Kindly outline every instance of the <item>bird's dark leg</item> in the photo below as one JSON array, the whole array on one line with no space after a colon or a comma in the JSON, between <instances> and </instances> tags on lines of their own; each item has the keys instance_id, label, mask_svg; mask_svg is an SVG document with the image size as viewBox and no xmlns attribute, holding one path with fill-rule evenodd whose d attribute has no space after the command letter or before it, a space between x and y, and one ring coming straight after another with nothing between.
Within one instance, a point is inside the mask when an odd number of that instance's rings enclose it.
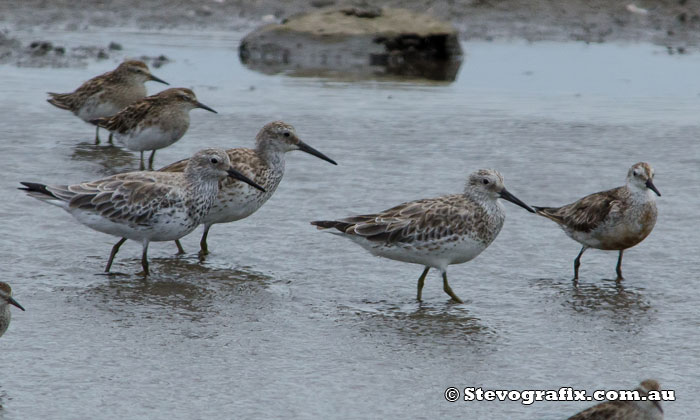
<instances>
[{"instance_id":1,"label":"bird's dark leg","mask_svg":"<svg viewBox=\"0 0 700 420\"><path fill-rule=\"evenodd\" d=\"M141 151L140 154L140 165L139 170L145 170L144 159L143 155L143 151Z\"/></svg>"},{"instance_id":2,"label":"bird's dark leg","mask_svg":"<svg viewBox=\"0 0 700 420\"><path fill-rule=\"evenodd\" d=\"M174 241L178 249L178 255L186 254L185 253L185 251L180 242L179 239Z\"/></svg>"},{"instance_id":3,"label":"bird's dark leg","mask_svg":"<svg viewBox=\"0 0 700 420\"><path fill-rule=\"evenodd\" d=\"M580 262L581 257L587 248L586 246L583 246L580 252L574 261L574 277L573 282L577 282L579 277L578 272L579 272Z\"/></svg>"},{"instance_id":4,"label":"bird's dark leg","mask_svg":"<svg viewBox=\"0 0 700 420\"><path fill-rule=\"evenodd\" d=\"M96 126L96 132L95 141L95 145L99 145L100 144L99 133L99 126Z\"/></svg>"},{"instance_id":5,"label":"bird's dark leg","mask_svg":"<svg viewBox=\"0 0 700 420\"><path fill-rule=\"evenodd\" d=\"M458 303L463 303L463 302L452 290L448 283L446 271L443 271L442 275L443 277L443 289L452 299Z\"/></svg>"},{"instance_id":6,"label":"bird's dark leg","mask_svg":"<svg viewBox=\"0 0 700 420\"><path fill-rule=\"evenodd\" d=\"M148 168L149 170L153 170L153 165L154 157L156 150L153 150L149 158L148 164L149 162Z\"/></svg>"},{"instance_id":7,"label":"bird's dark leg","mask_svg":"<svg viewBox=\"0 0 700 420\"><path fill-rule=\"evenodd\" d=\"M420 277L419 276L417 287L417 299L419 302L422 301L422 290L424 286L424 282L427 274L428 274L430 267L425 267L425 269Z\"/></svg>"},{"instance_id":8,"label":"bird's dark leg","mask_svg":"<svg viewBox=\"0 0 700 420\"><path fill-rule=\"evenodd\" d=\"M127 240L126 238L122 238L114 245L111 251L108 262L105 269L105 273L109 273L110 270L114 259L119 249L123 243Z\"/></svg>"},{"instance_id":9,"label":"bird's dark leg","mask_svg":"<svg viewBox=\"0 0 700 420\"><path fill-rule=\"evenodd\" d=\"M108 139L108 143L111 144L113 144L113 133L110 132Z\"/></svg>"},{"instance_id":10,"label":"bird's dark leg","mask_svg":"<svg viewBox=\"0 0 700 420\"><path fill-rule=\"evenodd\" d=\"M620 281L624 279L622 275L621 267L623 255L623 251L625 250L620 250L619 252L619 256L616 268L617 278L618 279L615 280Z\"/></svg>"},{"instance_id":11,"label":"bird's dark leg","mask_svg":"<svg viewBox=\"0 0 700 420\"><path fill-rule=\"evenodd\" d=\"M207 255L209 254L207 242L207 238L209 230L211 226L212 225L206 225L205 223L204 231L202 237L200 241L200 256Z\"/></svg>"},{"instance_id":12,"label":"bird's dark leg","mask_svg":"<svg viewBox=\"0 0 700 420\"><path fill-rule=\"evenodd\" d=\"M142 259L141 263L142 263L143 272L144 276L149 276L150 274L148 261L147 257L147 253L149 242L147 241L146 240L143 244Z\"/></svg>"}]
</instances>

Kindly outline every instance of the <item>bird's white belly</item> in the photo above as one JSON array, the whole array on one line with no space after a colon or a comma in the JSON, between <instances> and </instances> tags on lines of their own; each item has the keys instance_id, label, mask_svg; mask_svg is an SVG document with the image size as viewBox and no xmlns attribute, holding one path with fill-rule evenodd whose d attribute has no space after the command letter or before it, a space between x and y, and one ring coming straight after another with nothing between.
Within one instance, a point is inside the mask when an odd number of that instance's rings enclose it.
<instances>
[{"instance_id":1,"label":"bird's white belly","mask_svg":"<svg viewBox=\"0 0 700 420\"><path fill-rule=\"evenodd\" d=\"M109 101L103 102L94 97L87 100L85 104L78 110L77 115L78 117L87 122L98 118L109 117L113 116L121 110L119 106Z\"/></svg>"},{"instance_id":2,"label":"bird's white belly","mask_svg":"<svg viewBox=\"0 0 700 420\"><path fill-rule=\"evenodd\" d=\"M269 198L272 192L262 193L244 183L241 189L237 189L235 193L228 191L224 191L220 192L215 202L212 206L209 212L205 217L202 223L208 225L222 223L227 223L243 219L249 216L258 210Z\"/></svg>"},{"instance_id":3,"label":"bird's white belly","mask_svg":"<svg viewBox=\"0 0 700 420\"><path fill-rule=\"evenodd\" d=\"M130 150L135 151L139 151L155 150L167 147L174 143L181 138L184 132L173 130L164 131L158 126L150 126L142 129L138 128L125 134L121 134L115 133L117 140L125 145Z\"/></svg>"},{"instance_id":4,"label":"bird's white belly","mask_svg":"<svg viewBox=\"0 0 700 420\"><path fill-rule=\"evenodd\" d=\"M148 240L149 241L169 241L178 239L192 232L198 226L187 215L185 211L179 209L174 211L163 212L155 216L151 222L147 225L138 225L126 222L122 223L118 223L91 211L76 209L69 209L70 213L81 223L97 231L116 236L138 241Z\"/></svg>"},{"instance_id":5,"label":"bird's white belly","mask_svg":"<svg viewBox=\"0 0 700 420\"><path fill-rule=\"evenodd\" d=\"M348 237L362 246L374 255L400 261L419 264L439 269L445 269L448 265L468 262L480 254L488 245L465 236L432 242L415 243L399 243L388 245L383 242L373 242L355 235L349 235Z\"/></svg>"}]
</instances>

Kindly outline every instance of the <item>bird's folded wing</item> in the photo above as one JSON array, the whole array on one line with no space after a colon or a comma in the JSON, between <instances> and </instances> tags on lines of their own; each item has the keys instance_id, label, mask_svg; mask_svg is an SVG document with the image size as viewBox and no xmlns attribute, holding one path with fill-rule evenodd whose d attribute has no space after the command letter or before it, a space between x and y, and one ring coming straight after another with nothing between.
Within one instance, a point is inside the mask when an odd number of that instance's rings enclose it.
<instances>
[{"instance_id":1,"label":"bird's folded wing","mask_svg":"<svg viewBox=\"0 0 700 420\"><path fill-rule=\"evenodd\" d=\"M66 186L47 186L47 189L57 197L69 202L70 208L91 211L118 223L128 223L140 225L148 224L155 212L162 208L172 206L174 196L172 187L158 182L155 178L146 176L142 172L138 175L122 174L96 181Z\"/></svg>"},{"instance_id":2,"label":"bird's folded wing","mask_svg":"<svg viewBox=\"0 0 700 420\"><path fill-rule=\"evenodd\" d=\"M404 203L380 213L356 216L340 220L348 224L344 233L362 236L371 241L380 241L388 243L407 243L418 241L434 240L453 235L455 231L464 225L466 219L461 208L454 206L450 202L451 196L432 199L425 199Z\"/></svg>"},{"instance_id":3,"label":"bird's folded wing","mask_svg":"<svg viewBox=\"0 0 700 420\"><path fill-rule=\"evenodd\" d=\"M112 132L125 133L135 128L138 124L147 119L150 112L157 104L153 97L148 97L128 106L113 116L106 118L99 118L91 122Z\"/></svg>"},{"instance_id":4,"label":"bird's folded wing","mask_svg":"<svg viewBox=\"0 0 700 420\"><path fill-rule=\"evenodd\" d=\"M546 212L548 216L559 223L567 227L576 231L589 232L595 229L603 223L610 221L620 215L622 208L622 204L619 198L620 188L601 192L589 195L571 204L555 209L551 209Z\"/></svg>"}]
</instances>

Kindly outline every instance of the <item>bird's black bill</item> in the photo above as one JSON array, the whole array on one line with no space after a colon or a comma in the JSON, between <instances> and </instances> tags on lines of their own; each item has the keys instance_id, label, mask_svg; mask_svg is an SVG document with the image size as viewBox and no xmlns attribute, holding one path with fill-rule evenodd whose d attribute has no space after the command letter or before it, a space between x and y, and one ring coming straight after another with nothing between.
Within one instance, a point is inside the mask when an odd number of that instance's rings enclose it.
<instances>
[{"instance_id":1,"label":"bird's black bill","mask_svg":"<svg viewBox=\"0 0 700 420\"><path fill-rule=\"evenodd\" d=\"M208 111L215 113L219 113L218 112L211 108L205 105L200 102L197 102L195 103L196 107L207 110Z\"/></svg>"},{"instance_id":2,"label":"bird's black bill","mask_svg":"<svg viewBox=\"0 0 700 420\"><path fill-rule=\"evenodd\" d=\"M261 186L256 183L235 169L232 168L227 171L229 176L244 182L259 190L263 192L267 191Z\"/></svg>"},{"instance_id":3,"label":"bird's black bill","mask_svg":"<svg viewBox=\"0 0 700 420\"><path fill-rule=\"evenodd\" d=\"M646 181L646 187L650 189L659 196L661 196L660 192L658 190L653 183L651 178Z\"/></svg>"},{"instance_id":4,"label":"bird's black bill","mask_svg":"<svg viewBox=\"0 0 700 420\"><path fill-rule=\"evenodd\" d=\"M513 195L504 188L500 193L500 197L517 205L522 207L530 212L535 213L535 210L534 210L526 204Z\"/></svg>"},{"instance_id":5,"label":"bird's black bill","mask_svg":"<svg viewBox=\"0 0 700 420\"><path fill-rule=\"evenodd\" d=\"M23 311L25 311L25 310L14 298L10 297L9 296L8 301L9 303L17 307Z\"/></svg>"},{"instance_id":6,"label":"bird's black bill","mask_svg":"<svg viewBox=\"0 0 700 420\"><path fill-rule=\"evenodd\" d=\"M150 80L165 84L165 85L169 85L170 84L161 79L151 74L149 80Z\"/></svg>"},{"instance_id":7,"label":"bird's black bill","mask_svg":"<svg viewBox=\"0 0 700 420\"><path fill-rule=\"evenodd\" d=\"M319 158L326 161L331 163L332 164L337 165L337 163L336 162L317 150L300 140L297 146L298 146L299 150L303 151Z\"/></svg>"}]
</instances>

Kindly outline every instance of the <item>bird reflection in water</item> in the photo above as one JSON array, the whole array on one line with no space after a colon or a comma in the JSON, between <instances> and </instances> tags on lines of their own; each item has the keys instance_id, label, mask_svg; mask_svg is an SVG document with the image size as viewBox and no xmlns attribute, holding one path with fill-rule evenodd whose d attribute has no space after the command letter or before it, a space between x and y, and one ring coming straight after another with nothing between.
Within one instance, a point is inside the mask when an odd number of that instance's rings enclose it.
<instances>
[{"instance_id":1,"label":"bird reflection in water","mask_svg":"<svg viewBox=\"0 0 700 420\"><path fill-rule=\"evenodd\" d=\"M91 162L100 166L99 174L106 176L113 175L119 173L137 170L138 166L138 160L136 156L131 153L113 145L102 146L89 142L83 142L76 144L73 148L73 152L70 158L75 161L87 162Z\"/></svg>"},{"instance_id":2,"label":"bird reflection in water","mask_svg":"<svg viewBox=\"0 0 700 420\"><path fill-rule=\"evenodd\" d=\"M125 275L109 276L110 281L101 283L86 291L87 298L98 297L99 305L111 312L143 313L147 316L163 316L173 318L184 317L196 321L208 318L210 313L217 313L222 305L229 305L231 300L249 299L254 300L269 300L267 288L273 279L267 275L244 268L218 268L199 264L196 259L181 258L177 259L164 258L162 261L154 260L154 271L148 281L137 275Z\"/></svg>"},{"instance_id":3,"label":"bird reflection in water","mask_svg":"<svg viewBox=\"0 0 700 420\"><path fill-rule=\"evenodd\" d=\"M480 318L475 317L464 307L447 303L432 305L423 303L419 304L414 303L398 304L394 302L384 301L373 302L363 301L360 307L345 307L343 312L350 312L359 317L364 324L362 328L373 334L384 329L396 332L404 339L414 343L429 342L434 344L435 340L449 342L456 340L462 342L488 342L496 334L481 322Z\"/></svg>"},{"instance_id":4,"label":"bird reflection in water","mask_svg":"<svg viewBox=\"0 0 700 420\"><path fill-rule=\"evenodd\" d=\"M652 312L652 307L643 293L644 288L625 286L633 283L628 283L605 279L592 283L582 283L574 284L568 279L555 280L551 279L539 279L536 284L542 288L554 288L556 292L556 300L560 301L561 305L570 308L576 313L607 317L618 323L625 324L631 327L635 325L641 326L648 323L648 318Z\"/></svg>"}]
</instances>

